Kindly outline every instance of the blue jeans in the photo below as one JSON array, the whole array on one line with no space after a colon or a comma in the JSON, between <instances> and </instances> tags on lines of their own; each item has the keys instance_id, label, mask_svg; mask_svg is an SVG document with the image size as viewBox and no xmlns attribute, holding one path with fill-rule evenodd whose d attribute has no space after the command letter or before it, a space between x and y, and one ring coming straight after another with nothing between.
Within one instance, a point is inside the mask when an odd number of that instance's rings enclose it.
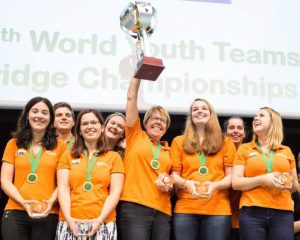
<instances>
[{"instance_id":1,"label":"blue jeans","mask_svg":"<svg viewBox=\"0 0 300 240\"><path fill-rule=\"evenodd\" d=\"M58 221L58 214L50 214L45 218L37 219L33 219L29 217L26 211L16 210L8 210L3 213L2 219L2 234L3 240L51 240L55 239L56 228Z\"/></svg>"},{"instance_id":2,"label":"blue jeans","mask_svg":"<svg viewBox=\"0 0 300 240\"><path fill-rule=\"evenodd\" d=\"M121 201L118 206L117 211L117 221L118 235L118 239L123 240L170 240L171 216L149 207L131 202Z\"/></svg>"},{"instance_id":3,"label":"blue jeans","mask_svg":"<svg viewBox=\"0 0 300 240\"><path fill-rule=\"evenodd\" d=\"M180 214L178 213L173 215L173 224L174 230L175 240L227 240L230 238L231 224L231 216L209 215L185 214Z\"/></svg>"},{"instance_id":4,"label":"blue jeans","mask_svg":"<svg viewBox=\"0 0 300 240\"><path fill-rule=\"evenodd\" d=\"M293 225L293 212L291 211L279 210L267 208L257 207L243 207L240 212L240 218L239 216L240 226L240 239L243 240L294 240Z\"/></svg>"}]
</instances>

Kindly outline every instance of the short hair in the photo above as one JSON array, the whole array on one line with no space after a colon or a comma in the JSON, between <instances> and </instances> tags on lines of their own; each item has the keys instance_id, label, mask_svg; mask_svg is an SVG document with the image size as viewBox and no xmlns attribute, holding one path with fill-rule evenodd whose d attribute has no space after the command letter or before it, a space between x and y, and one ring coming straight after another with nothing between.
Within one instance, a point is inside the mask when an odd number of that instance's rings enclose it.
<instances>
[{"instance_id":1,"label":"short hair","mask_svg":"<svg viewBox=\"0 0 300 240\"><path fill-rule=\"evenodd\" d=\"M65 107L69 109L71 112L73 120L75 121L75 114L70 104L66 102L60 102L56 103L53 107L54 111L55 114L55 111L59 108Z\"/></svg>"},{"instance_id":2,"label":"short hair","mask_svg":"<svg viewBox=\"0 0 300 240\"><path fill-rule=\"evenodd\" d=\"M148 109L144 116L143 123L144 127L146 127L146 125L150 118L153 113L157 111L158 112L162 115L166 117L167 119L167 126L166 128L168 129L170 125L171 121L170 116L167 110L161 106L153 106L149 109Z\"/></svg>"}]
</instances>

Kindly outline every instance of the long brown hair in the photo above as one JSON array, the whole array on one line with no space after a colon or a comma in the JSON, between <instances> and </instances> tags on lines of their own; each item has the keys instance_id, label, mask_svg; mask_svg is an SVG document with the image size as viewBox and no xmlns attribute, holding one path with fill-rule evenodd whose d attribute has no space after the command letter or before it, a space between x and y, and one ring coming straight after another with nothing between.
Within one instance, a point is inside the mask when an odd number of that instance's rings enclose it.
<instances>
[{"instance_id":1,"label":"long brown hair","mask_svg":"<svg viewBox=\"0 0 300 240\"><path fill-rule=\"evenodd\" d=\"M186 121L184 133L185 138L183 147L185 152L192 155L196 151L203 151L207 155L213 155L221 149L223 145L223 139L224 139L217 115L212 106L207 100L198 98L193 101L190 107L189 114ZM206 103L209 109L210 113L210 118L205 126L204 133L204 138L200 146L199 137L196 131L196 127L192 120L192 108L195 102L201 101Z\"/></svg>"},{"instance_id":2,"label":"long brown hair","mask_svg":"<svg viewBox=\"0 0 300 240\"><path fill-rule=\"evenodd\" d=\"M83 115L89 113L93 113L99 121L99 122L102 126L104 122L104 119L101 113L94 109L85 109L79 112L75 126L75 130L74 134L75 136L75 140L73 145L71 149L71 153L72 157L74 157L78 158L83 152L83 150L87 150L84 140L80 133L81 120ZM101 135L98 140L97 145L97 149L99 152L99 154L109 151L105 143L104 138L104 134L101 134Z\"/></svg>"},{"instance_id":3,"label":"long brown hair","mask_svg":"<svg viewBox=\"0 0 300 240\"><path fill-rule=\"evenodd\" d=\"M36 104L40 102L42 102L46 104L48 108L50 116L50 121L47 127L44 135L42 141L42 146L46 148L47 150L51 150L55 148L57 145L57 141L56 134L54 126L54 113L51 102L46 98L40 97L34 97L27 102L18 120L16 129L13 133L12 131L12 136L16 139L16 143L19 148L23 148L28 149L31 142L33 138L32 130L28 119L29 113L32 107Z\"/></svg>"}]
</instances>

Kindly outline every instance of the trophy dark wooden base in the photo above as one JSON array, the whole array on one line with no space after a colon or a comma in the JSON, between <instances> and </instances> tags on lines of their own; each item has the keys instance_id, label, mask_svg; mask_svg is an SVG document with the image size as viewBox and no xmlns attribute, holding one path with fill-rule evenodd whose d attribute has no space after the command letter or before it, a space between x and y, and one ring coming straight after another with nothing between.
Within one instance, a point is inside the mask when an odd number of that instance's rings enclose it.
<instances>
[{"instance_id":1,"label":"trophy dark wooden base","mask_svg":"<svg viewBox=\"0 0 300 240\"><path fill-rule=\"evenodd\" d=\"M144 56L142 60L137 64L137 70L134 76L136 78L142 79L155 81L159 76L165 67L163 64L162 60L157 58L152 57L148 57Z\"/></svg>"}]
</instances>

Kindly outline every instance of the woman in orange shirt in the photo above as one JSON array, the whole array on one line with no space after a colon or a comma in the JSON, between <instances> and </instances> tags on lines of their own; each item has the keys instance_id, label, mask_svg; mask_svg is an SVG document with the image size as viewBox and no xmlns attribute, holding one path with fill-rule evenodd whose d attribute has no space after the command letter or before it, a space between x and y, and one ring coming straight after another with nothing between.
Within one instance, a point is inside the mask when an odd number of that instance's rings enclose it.
<instances>
[{"instance_id":1,"label":"woman in orange shirt","mask_svg":"<svg viewBox=\"0 0 300 240\"><path fill-rule=\"evenodd\" d=\"M210 103L204 99L195 99L191 105L185 128L184 134L175 138L172 143L170 153L173 164L173 171L174 183L178 188L177 194L178 198L175 206L173 219L175 239L180 240L188 239L193 240L203 239L208 240L228 240L230 235L231 223L231 213L230 204L228 196L228 190L231 186L231 171L232 163L235 153L235 148L231 138L224 138L218 120L216 113Z\"/></svg>"},{"instance_id":2,"label":"woman in orange shirt","mask_svg":"<svg viewBox=\"0 0 300 240\"><path fill-rule=\"evenodd\" d=\"M75 127L75 142L71 149L66 151L60 160L58 166L58 196L61 209L56 237L57 240L70 240L83 235L89 239L110 240L117 240L117 235L115 217L115 208L119 200L123 185L124 173L123 163L119 154L113 151L108 151L102 132L103 117L100 113L92 109L87 109L81 111L78 115Z\"/></svg>"},{"instance_id":3,"label":"woman in orange shirt","mask_svg":"<svg viewBox=\"0 0 300 240\"><path fill-rule=\"evenodd\" d=\"M48 99L40 97L35 97L28 102L22 112L18 122L16 131L13 134L13 138L8 142L2 159L1 180L1 184L2 188L9 198L2 219L2 235L4 240L15 240L26 239L37 240L43 239L54 240L58 217L57 195L56 182L56 169L58 160L66 148L65 144L56 138L55 130L53 125L54 119L54 114L51 103Z\"/></svg>"},{"instance_id":4,"label":"woman in orange shirt","mask_svg":"<svg viewBox=\"0 0 300 240\"><path fill-rule=\"evenodd\" d=\"M292 240L294 236L293 231L293 203L290 192L298 188L298 183L295 164L295 159L289 147L282 145L283 133L282 121L279 113L269 107L264 107L259 110L255 116L252 124L253 130L253 142L242 144L239 148L234 161L233 178L233 188L242 191L240 203L240 215L239 219L240 225L240 236L241 240Z\"/></svg>"},{"instance_id":5,"label":"woman in orange shirt","mask_svg":"<svg viewBox=\"0 0 300 240\"><path fill-rule=\"evenodd\" d=\"M167 130L170 124L170 117L166 110L160 106L154 106L147 111L144 118L143 123L146 130L142 130L140 122L137 104L138 94L140 79L132 78L129 84L126 108L126 147L124 160L125 174L125 178L124 187L118 209L118 228L120 235L120 239L127 240L166 240L170 238L171 205L170 200L170 191L173 185L164 184L163 180L166 180L172 164L169 155L168 143L160 140Z\"/></svg>"},{"instance_id":6,"label":"woman in orange shirt","mask_svg":"<svg viewBox=\"0 0 300 240\"><path fill-rule=\"evenodd\" d=\"M241 117L237 116L232 116L224 122L224 131L227 136L231 138L234 143L236 150L237 150L242 143L244 139L246 136L246 128L244 120ZM239 211L239 204L241 193L240 191L236 191L232 190L231 192L230 190L230 198L232 214L232 227L230 240L239 240L239 225L238 221Z\"/></svg>"}]
</instances>

